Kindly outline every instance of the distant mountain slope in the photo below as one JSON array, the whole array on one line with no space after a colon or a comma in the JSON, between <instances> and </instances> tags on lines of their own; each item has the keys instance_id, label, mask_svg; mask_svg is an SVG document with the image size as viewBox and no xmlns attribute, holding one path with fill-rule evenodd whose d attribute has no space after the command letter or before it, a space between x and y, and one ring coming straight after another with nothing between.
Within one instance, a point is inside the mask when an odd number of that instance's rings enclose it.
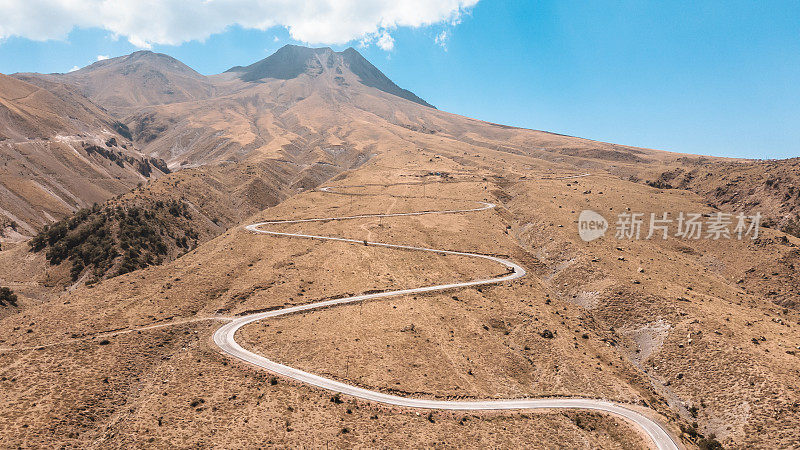
<instances>
[{"instance_id":1,"label":"distant mountain slope","mask_svg":"<svg viewBox=\"0 0 800 450\"><path fill-rule=\"evenodd\" d=\"M71 284L83 277L90 282L173 260L257 212L274 205L295 192L293 183L307 178L316 185L328 179L334 173L328 168L316 168L304 171L291 163L271 160L258 164L226 164L189 169L170 174L144 186L77 213L46 228L29 242L30 250L44 253L51 267L49 271L52 283Z\"/></svg>"},{"instance_id":2,"label":"distant mountain slope","mask_svg":"<svg viewBox=\"0 0 800 450\"><path fill-rule=\"evenodd\" d=\"M0 240L17 240L33 234L44 225L86 207L127 191L138 184L168 171L164 162L138 152L124 135L130 136L126 127L109 116L104 110L76 92L74 88L58 83L41 79L32 79L36 85L0 74Z\"/></svg>"},{"instance_id":3,"label":"distant mountain slope","mask_svg":"<svg viewBox=\"0 0 800 450\"><path fill-rule=\"evenodd\" d=\"M74 88L58 83L41 80L33 80L37 85L0 74L0 140L9 139L18 139L41 138L61 134L74 134L102 127L111 129L115 121L100 108L79 94Z\"/></svg>"},{"instance_id":4,"label":"distant mountain slope","mask_svg":"<svg viewBox=\"0 0 800 450\"><path fill-rule=\"evenodd\" d=\"M680 166L663 171L655 180L645 180L651 186L664 189L687 189L699 193L711 204L718 207L749 213L760 212L769 214L767 223L793 235L800 237L800 171L800 158L781 160L747 160L717 161L702 157L688 157L682 159Z\"/></svg>"},{"instance_id":5,"label":"distant mountain slope","mask_svg":"<svg viewBox=\"0 0 800 450\"><path fill-rule=\"evenodd\" d=\"M253 82L269 78L286 80L295 78L304 73L319 75L326 71L331 71L339 75L348 70L359 77L362 84L420 104L432 108L434 107L413 93L398 86L367 60L361 54L351 47L342 52L335 52L329 48L311 48L294 45L286 45L267 58L245 67L237 66L226 71L239 74L239 78L244 81Z\"/></svg>"},{"instance_id":6,"label":"distant mountain slope","mask_svg":"<svg viewBox=\"0 0 800 450\"><path fill-rule=\"evenodd\" d=\"M163 54L146 51L138 51L128 55L99 61L78 70L64 74L39 75L35 74L17 74L16 76L36 76L78 86L84 95L118 115L125 114L131 108L138 108L151 105L174 103L205 98L213 94L213 86L200 74L176 59Z\"/></svg>"}]
</instances>

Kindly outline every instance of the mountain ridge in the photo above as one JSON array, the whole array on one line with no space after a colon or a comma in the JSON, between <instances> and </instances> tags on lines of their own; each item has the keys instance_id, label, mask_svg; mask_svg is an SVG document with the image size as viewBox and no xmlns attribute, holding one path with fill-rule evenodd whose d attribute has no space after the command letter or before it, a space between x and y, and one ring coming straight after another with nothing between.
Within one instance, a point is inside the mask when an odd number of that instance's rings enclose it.
<instances>
[{"instance_id":1,"label":"mountain ridge","mask_svg":"<svg viewBox=\"0 0 800 450\"><path fill-rule=\"evenodd\" d=\"M351 46L340 53L328 47L315 48L289 44L282 47L270 56L246 66L234 66L219 74L205 76L179 60L166 54L142 50L125 55L101 60L71 72L43 74L25 72L12 74L16 78L38 78L78 86L84 95L120 117L126 115L136 108L206 99L218 94L215 78L222 74L235 73L243 82L261 82L265 79L290 80L303 74L318 75L327 69L335 71L337 76L346 70L352 71L364 85L431 108L435 107L412 92L397 85Z\"/></svg>"},{"instance_id":2,"label":"mountain ridge","mask_svg":"<svg viewBox=\"0 0 800 450\"><path fill-rule=\"evenodd\" d=\"M105 108L118 117L126 116L131 110L147 106L197 100L210 97L215 91L211 82L204 76L178 60L166 54L147 51L138 51L130 54L98 61L72 72L47 74L27 73L18 73L11 75L17 78L37 78L77 86L83 95Z\"/></svg>"},{"instance_id":3,"label":"mountain ridge","mask_svg":"<svg viewBox=\"0 0 800 450\"><path fill-rule=\"evenodd\" d=\"M335 52L329 47L313 48L289 44L282 47L273 54L248 66L234 66L223 73L238 73L241 80L248 82L256 82L266 78L272 78L285 80L294 78L315 68L318 74L325 70L332 70L340 76L344 66L358 76L364 85L378 89L396 96L431 108L435 107L412 92L399 87L351 46L341 52ZM323 64L316 67L308 67L315 57L324 58Z\"/></svg>"}]
</instances>

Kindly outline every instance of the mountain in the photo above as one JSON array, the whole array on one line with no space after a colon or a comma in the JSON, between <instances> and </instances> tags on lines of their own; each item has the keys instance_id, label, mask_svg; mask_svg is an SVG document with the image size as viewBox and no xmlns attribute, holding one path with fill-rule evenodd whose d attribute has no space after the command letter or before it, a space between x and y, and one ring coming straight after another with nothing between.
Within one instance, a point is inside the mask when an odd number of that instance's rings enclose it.
<instances>
[{"instance_id":1,"label":"mountain","mask_svg":"<svg viewBox=\"0 0 800 450\"><path fill-rule=\"evenodd\" d=\"M15 191L34 199L33 169L51 176L68 170L28 158L30 154L57 155L58 161L83 158L98 167L109 151L165 160L174 171L56 222L28 242L0 248L0 286L13 288L19 300L0 305L0 439L10 447L176 447L359 447L396 446L649 448L639 431L624 419L586 410L504 413L426 411L418 415L337 395L235 362L220 353L210 337L225 319L362 294L496 277L509 269L473 258L370 245L368 241L491 255L512 260L525 268L526 276L493 285L393 297L266 319L241 327L236 336L242 347L289 366L376 391L424 399L579 397L615 401L661 422L685 448L786 448L796 446L800 399L800 264L798 160L757 161L695 156L627 146L486 122L442 111L397 94L356 51L287 47L265 60L209 77L163 75L177 84L197 82L210 89L172 101L131 95L149 90L146 76L110 70L129 105L115 110L108 97L82 98L89 86L54 84L51 76L28 75L31 82L8 88L2 131L17 152L1 176L29 183ZM764 215L765 221L742 239L677 236L678 214L697 214L705 228L716 216L739 213ZM609 222L604 237L587 243L580 238L578 220L589 209ZM648 237L648 221L665 213L673 220L667 238ZM275 235L257 235L243 226L257 222L332 217L348 218L264 225ZM618 223L635 213L643 218L640 237L617 235ZM42 114L60 101L81 104L68 114ZM108 182L124 172L87 178L78 184ZM319 241L297 235L352 239ZM448 214L397 215L437 210ZM63 126L71 135L50 137ZM90 85L106 83L99 74ZM495 208L472 210L490 202Z\"/></svg>"},{"instance_id":2,"label":"mountain","mask_svg":"<svg viewBox=\"0 0 800 450\"><path fill-rule=\"evenodd\" d=\"M176 59L164 54L147 51L138 51L128 55L102 60L75 71L64 74L53 74L42 76L43 78L77 86L82 94L116 114L123 115L132 108L139 108L144 106L189 101L208 97L214 93L214 88L203 76ZM21 76L37 76L33 74L15 74Z\"/></svg>"},{"instance_id":3,"label":"mountain","mask_svg":"<svg viewBox=\"0 0 800 450\"><path fill-rule=\"evenodd\" d=\"M409 91L399 87L367 60L361 54L351 47L342 52L335 52L329 48L310 48L294 45L286 45L267 58L245 67L237 66L226 71L236 73L242 81L254 82L268 78L286 80L298 77L304 73L314 76L321 75L326 72L331 72L341 76L346 70L357 76L362 84L425 106L434 107Z\"/></svg>"},{"instance_id":4,"label":"mountain","mask_svg":"<svg viewBox=\"0 0 800 450\"><path fill-rule=\"evenodd\" d=\"M24 77L18 79L0 74L0 110L2 114L0 122L0 140L19 140L50 137L60 134L64 135L81 133L100 128L113 128L115 121L102 109L84 97L73 87L59 83Z\"/></svg>"},{"instance_id":5,"label":"mountain","mask_svg":"<svg viewBox=\"0 0 800 450\"><path fill-rule=\"evenodd\" d=\"M0 239L13 241L34 235L43 226L93 204L128 191L138 184L159 176L168 171L164 162L145 155L135 149L125 126L70 86L37 78L29 78L32 83L0 74L0 193Z\"/></svg>"},{"instance_id":6,"label":"mountain","mask_svg":"<svg viewBox=\"0 0 800 450\"><path fill-rule=\"evenodd\" d=\"M136 144L149 154L165 159L173 169L216 163L279 158L302 164L318 162L348 168L332 158L363 161L371 148L387 142L431 136L486 148L542 154L555 158L565 157L600 156L605 160L644 161L660 153L488 123L437 110L411 94L404 94L376 68L353 49L335 52L328 48L285 46L270 57L246 67L236 67L207 79L217 88L214 96L195 101L142 107L122 120L132 131Z\"/></svg>"}]
</instances>

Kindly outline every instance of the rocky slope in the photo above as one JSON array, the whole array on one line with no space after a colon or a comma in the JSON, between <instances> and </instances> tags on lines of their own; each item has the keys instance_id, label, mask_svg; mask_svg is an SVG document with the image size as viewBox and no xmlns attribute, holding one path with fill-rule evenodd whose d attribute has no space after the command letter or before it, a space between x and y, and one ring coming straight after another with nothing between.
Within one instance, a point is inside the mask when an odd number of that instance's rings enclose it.
<instances>
[{"instance_id":1,"label":"rocky slope","mask_svg":"<svg viewBox=\"0 0 800 450\"><path fill-rule=\"evenodd\" d=\"M34 84L0 74L0 199L0 241L16 241L35 234L43 225L64 217L78 210L127 191L139 184L169 172L164 162L139 152L125 135L129 135L125 126L107 114L103 109L81 95L72 86L33 78Z\"/></svg>"}]
</instances>

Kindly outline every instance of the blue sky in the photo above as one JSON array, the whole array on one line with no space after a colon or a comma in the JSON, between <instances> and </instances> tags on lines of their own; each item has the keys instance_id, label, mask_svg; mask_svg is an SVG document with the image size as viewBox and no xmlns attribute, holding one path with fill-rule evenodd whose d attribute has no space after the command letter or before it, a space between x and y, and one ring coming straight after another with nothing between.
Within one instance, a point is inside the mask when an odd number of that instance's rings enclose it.
<instances>
[{"instance_id":1,"label":"blue sky","mask_svg":"<svg viewBox=\"0 0 800 450\"><path fill-rule=\"evenodd\" d=\"M390 51L379 47L373 34L372 44L362 47L359 38L315 35L314 40L330 39L336 51L353 45L401 87L407 88L443 110L490 121L618 143L688 153L757 158L800 157L800 1L745 2L741 1L697 2L589 1L482 1L463 10L459 20L444 16L431 25L386 27L394 43ZM98 55L117 56L139 50L123 36L93 27L78 27L61 37L40 42L11 34L0 42L0 72L61 72L96 61ZM219 73L234 65L245 65L265 57L286 43L297 43L299 24L290 28L279 25L261 30L232 25L206 38L177 45L151 44L153 50L174 56L203 74ZM435 41L443 32L448 36L441 46ZM4 27L0 17L0 37Z\"/></svg>"}]
</instances>

